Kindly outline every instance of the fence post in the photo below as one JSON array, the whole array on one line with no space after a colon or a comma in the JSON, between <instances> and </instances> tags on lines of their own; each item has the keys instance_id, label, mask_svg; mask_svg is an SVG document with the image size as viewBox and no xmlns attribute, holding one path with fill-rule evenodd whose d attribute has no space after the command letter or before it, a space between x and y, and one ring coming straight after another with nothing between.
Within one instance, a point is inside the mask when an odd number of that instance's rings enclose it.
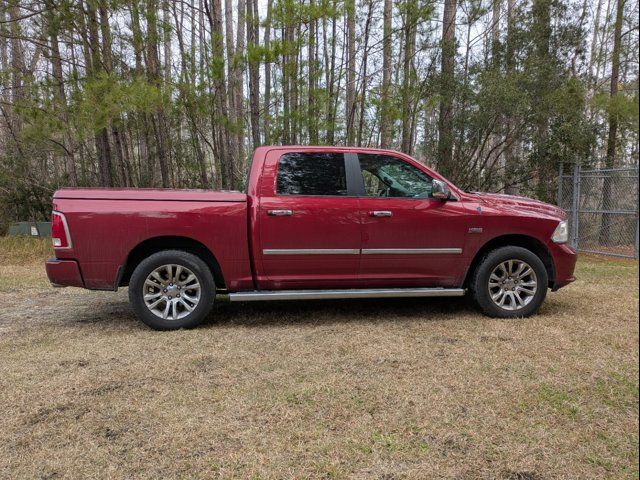
<instances>
[{"instance_id":1,"label":"fence post","mask_svg":"<svg viewBox=\"0 0 640 480\"><path fill-rule=\"evenodd\" d=\"M640 237L639 233L639 229L640 219L638 215L638 213L636 213L636 226L635 243L634 254L634 258L637 259L639 258L639 237Z\"/></svg>"},{"instance_id":2,"label":"fence post","mask_svg":"<svg viewBox=\"0 0 640 480\"><path fill-rule=\"evenodd\" d=\"M561 207L562 207L563 181L563 174L564 166L563 168L563 164L562 160L559 164L558 184L557 193L557 205Z\"/></svg>"},{"instance_id":3,"label":"fence post","mask_svg":"<svg viewBox=\"0 0 640 480\"><path fill-rule=\"evenodd\" d=\"M580 165L575 162L573 172L573 179L572 212L571 224L572 240L572 246L577 250L579 246L579 219L580 197Z\"/></svg>"},{"instance_id":4,"label":"fence post","mask_svg":"<svg viewBox=\"0 0 640 480\"><path fill-rule=\"evenodd\" d=\"M635 172L635 183L634 181L635 189L635 194L636 216L635 214L636 226L635 238L634 249L634 257L636 260L639 259L640 250L639 246L640 234L639 230L640 224L640 207L639 203L640 195L640 187L638 181L638 167L636 167Z\"/></svg>"}]
</instances>

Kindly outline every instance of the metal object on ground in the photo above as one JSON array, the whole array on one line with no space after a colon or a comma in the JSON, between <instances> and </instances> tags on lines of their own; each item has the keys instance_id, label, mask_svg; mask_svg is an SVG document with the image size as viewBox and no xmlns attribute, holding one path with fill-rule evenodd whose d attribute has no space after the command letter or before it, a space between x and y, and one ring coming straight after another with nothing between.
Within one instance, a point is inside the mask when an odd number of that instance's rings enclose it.
<instances>
[{"instance_id":1,"label":"metal object on ground","mask_svg":"<svg viewBox=\"0 0 640 480\"><path fill-rule=\"evenodd\" d=\"M49 237L51 236L51 222L36 222L20 221L9 226L8 233L9 236L26 236Z\"/></svg>"}]
</instances>

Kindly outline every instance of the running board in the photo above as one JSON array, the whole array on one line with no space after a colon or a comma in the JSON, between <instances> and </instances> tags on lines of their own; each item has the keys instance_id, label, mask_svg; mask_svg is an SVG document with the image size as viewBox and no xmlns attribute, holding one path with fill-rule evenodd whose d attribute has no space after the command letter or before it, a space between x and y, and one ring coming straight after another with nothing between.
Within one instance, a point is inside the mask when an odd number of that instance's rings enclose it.
<instances>
[{"instance_id":1,"label":"running board","mask_svg":"<svg viewBox=\"0 0 640 480\"><path fill-rule=\"evenodd\" d=\"M271 300L306 300L329 299L385 298L406 297L456 297L465 295L465 289L453 288L396 288L394 289L348 289L316 290L293 290L271 291L254 291L230 293L228 295L229 301L234 302Z\"/></svg>"}]
</instances>

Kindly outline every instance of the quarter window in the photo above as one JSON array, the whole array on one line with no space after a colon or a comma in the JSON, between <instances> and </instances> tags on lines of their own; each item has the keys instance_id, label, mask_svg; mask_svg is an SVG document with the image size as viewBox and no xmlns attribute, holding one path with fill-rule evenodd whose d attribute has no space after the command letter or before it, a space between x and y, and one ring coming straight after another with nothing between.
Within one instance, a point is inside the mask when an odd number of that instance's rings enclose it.
<instances>
[{"instance_id":1,"label":"quarter window","mask_svg":"<svg viewBox=\"0 0 640 480\"><path fill-rule=\"evenodd\" d=\"M343 154L311 153L289 153L281 156L278 163L277 182L277 193L283 195L343 196L348 195L346 177L345 159Z\"/></svg>"},{"instance_id":2,"label":"quarter window","mask_svg":"<svg viewBox=\"0 0 640 480\"><path fill-rule=\"evenodd\" d=\"M370 197L421 198L427 198L431 197L433 179L422 171L402 160L388 155L360 154L359 160L364 182L366 195Z\"/></svg>"}]
</instances>

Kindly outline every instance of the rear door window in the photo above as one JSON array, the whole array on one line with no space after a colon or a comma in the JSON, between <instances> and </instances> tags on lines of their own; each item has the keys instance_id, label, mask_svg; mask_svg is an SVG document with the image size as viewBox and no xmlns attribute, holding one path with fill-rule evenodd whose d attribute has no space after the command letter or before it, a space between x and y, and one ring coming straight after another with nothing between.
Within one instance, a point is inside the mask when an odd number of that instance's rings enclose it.
<instances>
[{"instance_id":1,"label":"rear door window","mask_svg":"<svg viewBox=\"0 0 640 480\"><path fill-rule=\"evenodd\" d=\"M277 195L339 196L348 196L344 154L328 153L288 153L281 156L278 163L277 180Z\"/></svg>"}]
</instances>

